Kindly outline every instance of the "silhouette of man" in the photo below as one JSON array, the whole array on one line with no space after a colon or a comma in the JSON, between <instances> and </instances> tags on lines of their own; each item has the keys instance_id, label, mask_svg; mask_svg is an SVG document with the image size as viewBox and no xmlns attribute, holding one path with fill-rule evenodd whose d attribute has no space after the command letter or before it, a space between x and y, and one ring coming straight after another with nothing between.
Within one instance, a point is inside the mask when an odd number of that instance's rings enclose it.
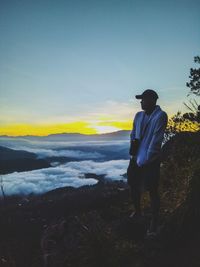
<instances>
[{"instance_id":1,"label":"silhouette of man","mask_svg":"<svg viewBox=\"0 0 200 267\"><path fill-rule=\"evenodd\" d=\"M141 207L140 203L141 199L141 193L149 191L152 214L151 223L146 235L156 234L158 222L160 203L160 199L158 191L158 187L160 174L161 148L165 130L167 125L168 119L167 113L161 109L159 105L156 104L158 98L158 94L153 90L147 89L140 95L135 95L136 99L141 99L141 107L143 111L137 112L134 118L132 130L130 136L130 152L131 157L130 161L134 164L133 175L127 179L130 187L130 191L135 210L130 216L132 218L137 218L141 216Z\"/></svg>"}]
</instances>

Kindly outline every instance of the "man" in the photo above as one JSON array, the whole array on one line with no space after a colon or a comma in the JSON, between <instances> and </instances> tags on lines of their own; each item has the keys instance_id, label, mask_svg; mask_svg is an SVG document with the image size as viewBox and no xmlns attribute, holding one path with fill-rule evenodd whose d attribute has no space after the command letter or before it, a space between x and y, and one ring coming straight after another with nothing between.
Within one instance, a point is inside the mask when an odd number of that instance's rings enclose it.
<instances>
[{"instance_id":1,"label":"man","mask_svg":"<svg viewBox=\"0 0 200 267\"><path fill-rule=\"evenodd\" d=\"M141 197L141 193L145 191L149 191L151 205L152 215L150 226L147 232L147 235L152 235L156 234L158 223L158 219L160 204L160 200L158 190L158 185L160 173L161 151L161 146L168 120L167 114L156 103L159 95L153 90L147 89L140 95L135 95L136 99L141 99L141 107L143 111L137 112L134 118L133 124L133 128L130 135L131 142L130 150L131 160L137 168L133 168L133 175L127 179L130 186L130 190L135 210L135 212L131 214L130 218L137 218L141 216L141 208L140 203Z\"/></svg>"}]
</instances>

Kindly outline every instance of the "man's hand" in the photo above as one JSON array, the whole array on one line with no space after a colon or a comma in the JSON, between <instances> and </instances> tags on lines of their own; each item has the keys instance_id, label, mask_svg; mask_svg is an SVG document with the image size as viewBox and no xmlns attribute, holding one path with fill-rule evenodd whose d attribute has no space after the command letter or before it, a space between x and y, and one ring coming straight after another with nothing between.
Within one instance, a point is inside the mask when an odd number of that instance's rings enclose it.
<instances>
[{"instance_id":1,"label":"man's hand","mask_svg":"<svg viewBox=\"0 0 200 267\"><path fill-rule=\"evenodd\" d=\"M135 156L137 153L139 146L139 140L137 139L133 139L135 140L130 140L130 145L129 154L133 156Z\"/></svg>"},{"instance_id":2,"label":"man's hand","mask_svg":"<svg viewBox=\"0 0 200 267\"><path fill-rule=\"evenodd\" d=\"M132 153L132 149L130 145L129 151L129 155L133 156Z\"/></svg>"}]
</instances>

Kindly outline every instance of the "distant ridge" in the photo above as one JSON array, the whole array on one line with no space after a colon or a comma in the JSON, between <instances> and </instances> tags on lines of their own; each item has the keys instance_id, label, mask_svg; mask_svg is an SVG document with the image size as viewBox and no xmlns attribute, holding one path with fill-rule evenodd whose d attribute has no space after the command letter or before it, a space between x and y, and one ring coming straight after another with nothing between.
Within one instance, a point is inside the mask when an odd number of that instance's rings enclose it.
<instances>
[{"instance_id":1,"label":"distant ridge","mask_svg":"<svg viewBox=\"0 0 200 267\"><path fill-rule=\"evenodd\" d=\"M64 133L52 134L45 136L23 135L25 136L12 136L4 135L0 136L0 138L21 138L29 140L31 140L58 141L87 141L114 140L127 140L128 137L129 139L130 131L131 130L121 130L119 131L112 132L108 133L98 134L93 134L89 135L77 133Z\"/></svg>"},{"instance_id":2,"label":"distant ridge","mask_svg":"<svg viewBox=\"0 0 200 267\"><path fill-rule=\"evenodd\" d=\"M11 173L15 171L21 172L22 171L28 171L36 169L47 168L52 166L44 159L38 159L36 154L34 153L23 150L16 150L12 149L2 146L0 146L0 174L4 174Z\"/></svg>"}]
</instances>

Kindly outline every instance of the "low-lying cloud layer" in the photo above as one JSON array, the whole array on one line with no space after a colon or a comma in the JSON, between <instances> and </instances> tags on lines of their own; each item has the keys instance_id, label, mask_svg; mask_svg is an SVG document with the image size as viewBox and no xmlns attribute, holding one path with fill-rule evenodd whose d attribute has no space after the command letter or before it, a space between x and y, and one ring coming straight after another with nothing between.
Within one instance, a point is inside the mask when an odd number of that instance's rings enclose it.
<instances>
[{"instance_id":1,"label":"low-lying cloud layer","mask_svg":"<svg viewBox=\"0 0 200 267\"><path fill-rule=\"evenodd\" d=\"M94 173L98 175L105 175L105 179L118 180L125 180L122 175L127 171L128 160L113 160L102 162L95 162L91 160L85 160L80 162L74 161L70 162L57 166L44 169L36 170L25 172L16 172L2 176L3 180L3 187L6 195L21 194L28 194L33 193L38 194L46 192L56 188L63 187L67 186L78 187L85 185L92 185L98 182L95 178L84 178L84 174L89 173Z\"/></svg>"},{"instance_id":2,"label":"low-lying cloud layer","mask_svg":"<svg viewBox=\"0 0 200 267\"><path fill-rule=\"evenodd\" d=\"M70 157L80 159L94 159L101 158L105 157L101 154L97 152L86 152L79 150L71 150L73 149L67 150L69 149L63 150L65 149L59 150L47 149L31 148L25 149L24 147L24 150L37 154L37 158L57 157Z\"/></svg>"},{"instance_id":3,"label":"low-lying cloud layer","mask_svg":"<svg viewBox=\"0 0 200 267\"><path fill-rule=\"evenodd\" d=\"M121 152L124 148L128 154L128 149L129 141L90 141L82 142L84 141L76 142L64 142L56 141L52 142L46 141L38 141L28 140L21 138L6 138L0 137L0 146L4 146L12 149L19 150L24 150L30 152L32 152L36 154L38 158L61 157L71 158L79 160L100 159L98 160L104 159L108 159L106 157L109 152L109 159L112 159L111 155L116 156L118 153L120 159ZM121 158L124 158L124 152ZM113 159L116 159L114 156Z\"/></svg>"}]
</instances>

